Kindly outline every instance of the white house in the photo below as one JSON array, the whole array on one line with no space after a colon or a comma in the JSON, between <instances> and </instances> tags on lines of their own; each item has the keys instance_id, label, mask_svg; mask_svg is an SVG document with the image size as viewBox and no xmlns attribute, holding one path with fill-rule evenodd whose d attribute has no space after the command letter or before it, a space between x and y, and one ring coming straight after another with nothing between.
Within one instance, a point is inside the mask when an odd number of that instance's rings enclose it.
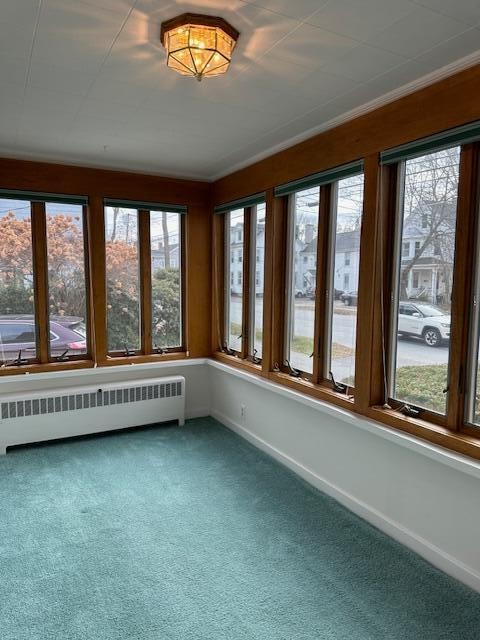
<instances>
[{"instance_id":1,"label":"white house","mask_svg":"<svg viewBox=\"0 0 480 640\"><path fill-rule=\"evenodd\" d=\"M158 241L156 244L156 248L152 248L151 253L151 257L152 271L165 268L165 248L162 241ZM174 244L171 244L168 251L169 255L170 268L179 268L180 260L180 252L178 243Z\"/></svg>"}]
</instances>

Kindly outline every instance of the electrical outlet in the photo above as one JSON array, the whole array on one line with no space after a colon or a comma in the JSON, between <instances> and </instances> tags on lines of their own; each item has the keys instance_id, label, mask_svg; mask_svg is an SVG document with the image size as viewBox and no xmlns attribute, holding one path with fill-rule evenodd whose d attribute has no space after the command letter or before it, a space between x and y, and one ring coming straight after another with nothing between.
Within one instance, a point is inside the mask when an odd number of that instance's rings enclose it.
<instances>
[{"instance_id":1,"label":"electrical outlet","mask_svg":"<svg viewBox=\"0 0 480 640\"><path fill-rule=\"evenodd\" d=\"M240 408L240 412L241 416L242 425L245 425L246 421L246 413L247 409L245 404L241 404Z\"/></svg>"}]
</instances>

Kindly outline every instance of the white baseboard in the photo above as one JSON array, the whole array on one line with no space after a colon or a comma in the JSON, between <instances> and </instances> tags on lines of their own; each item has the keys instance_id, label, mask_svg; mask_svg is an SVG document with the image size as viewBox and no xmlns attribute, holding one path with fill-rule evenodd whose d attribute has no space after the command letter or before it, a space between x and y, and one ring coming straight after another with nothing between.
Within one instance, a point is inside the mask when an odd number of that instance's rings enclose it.
<instances>
[{"instance_id":1,"label":"white baseboard","mask_svg":"<svg viewBox=\"0 0 480 640\"><path fill-rule=\"evenodd\" d=\"M191 419L202 418L207 417L211 415L211 412L210 407L203 407L205 408L199 407L201 408L197 408L187 411L186 410L185 417L187 419Z\"/></svg>"},{"instance_id":2,"label":"white baseboard","mask_svg":"<svg viewBox=\"0 0 480 640\"><path fill-rule=\"evenodd\" d=\"M227 427L286 466L313 486L336 500L350 510L391 537L415 552L437 568L467 585L480 593L480 575L452 556L374 508L341 489L291 457L285 454L258 436L220 412L212 409L209 414Z\"/></svg>"}]
</instances>

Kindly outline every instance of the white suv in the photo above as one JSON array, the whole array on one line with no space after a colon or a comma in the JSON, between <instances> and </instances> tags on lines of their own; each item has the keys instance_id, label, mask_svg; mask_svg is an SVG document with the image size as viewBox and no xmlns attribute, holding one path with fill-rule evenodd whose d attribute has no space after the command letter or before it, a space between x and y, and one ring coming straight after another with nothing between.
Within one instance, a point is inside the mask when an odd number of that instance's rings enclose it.
<instances>
[{"instance_id":1,"label":"white suv","mask_svg":"<svg viewBox=\"0 0 480 640\"><path fill-rule=\"evenodd\" d=\"M450 336L450 326L451 320L450 315L446 315L444 311L428 303L415 303L402 301L399 303L398 326L398 334L421 337L426 345L433 347L441 346L443 340L449 340Z\"/></svg>"}]
</instances>

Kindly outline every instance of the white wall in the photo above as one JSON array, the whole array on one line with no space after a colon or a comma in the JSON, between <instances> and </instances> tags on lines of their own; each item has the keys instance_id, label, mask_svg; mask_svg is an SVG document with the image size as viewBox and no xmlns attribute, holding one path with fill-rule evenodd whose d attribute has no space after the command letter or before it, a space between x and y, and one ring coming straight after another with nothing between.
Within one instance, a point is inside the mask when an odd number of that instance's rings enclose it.
<instances>
[{"instance_id":1,"label":"white wall","mask_svg":"<svg viewBox=\"0 0 480 640\"><path fill-rule=\"evenodd\" d=\"M363 419L351 413L301 395L219 363L211 362L212 415L288 466L318 488L337 499L353 511L401 542L412 548L436 566L480 591L480 465L474 461ZM246 408L245 419L241 414L242 403Z\"/></svg>"}]
</instances>

